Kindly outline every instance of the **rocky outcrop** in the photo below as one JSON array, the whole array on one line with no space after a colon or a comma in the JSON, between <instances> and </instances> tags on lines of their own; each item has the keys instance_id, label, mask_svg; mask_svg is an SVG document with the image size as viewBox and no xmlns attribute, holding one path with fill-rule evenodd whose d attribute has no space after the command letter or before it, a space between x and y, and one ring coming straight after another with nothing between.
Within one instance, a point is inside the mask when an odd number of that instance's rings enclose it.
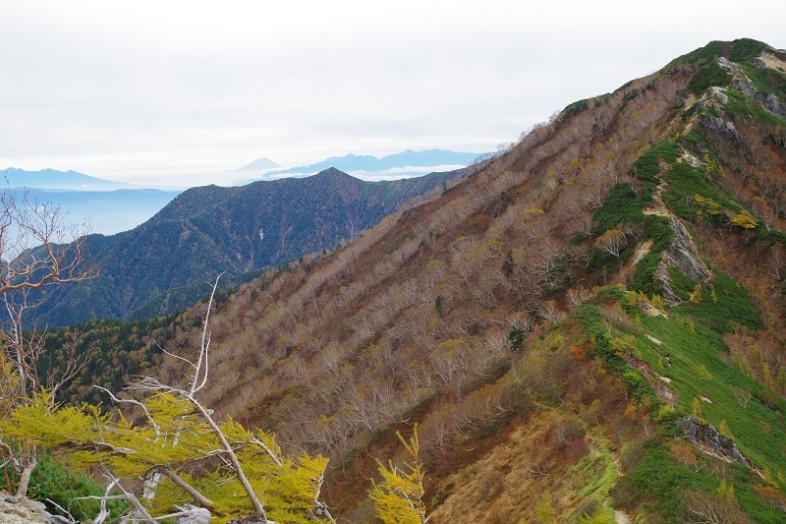
<instances>
[{"instance_id":1,"label":"rocky outcrop","mask_svg":"<svg viewBox=\"0 0 786 524\"><path fill-rule=\"evenodd\" d=\"M670 226L674 233L674 235L665 254L667 264L671 267L675 267L692 279L697 282L705 282L711 277L711 273L704 262L701 259L695 244L690 234L685 226L674 216L670 216Z\"/></svg>"},{"instance_id":2,"label":"rocky outcrop","mask_svg":"<svg viewBox=\"0 0 786 524\"><path fill-rule=\"evenodd\" d=\"M749 97L753 98L761 103L766 110L779 117L786 119L786 105L774 94L760 91L742 72L738 65L722 57L718 60L718 64L726 69L734 75L734 78L730 85L730 87L739 91ZM756 67L768 67L764 61L753 62ZM719 128L714 130L719 130L721 126L717 123L709 123Z\"/></svg>"},{"instance_id":3,"label":"rocky outcrop","mask_svg":"<svg viewBox=\"0 0 786 524\"><path fill-rule=\"evenodd\" d=\"M682 432L685 439L703 448L707 451L724 459L742 464L751 468L756 469L753 463L746 457L742 453L730 437L722 434L712 425L704 423L692 416L687 416L680 420L678 427Z\"/></svg>"},{"instance_id":4,"label":"rocky outcrop","mask_svg":"<svg viewBox=\"0 0 786 524\"><path fill-rule=\"evenodd\" d=\"M718 58L718 65L727 70L732 74L739 74L740 70L738 64L735 63L729 60L725 57L722 56Z\"/></svg>"},{"instance_id":5,"label":"rocky outcrop","mask_svg":"<svg viewBox=\"0 0 786 524\"><path fill-rule=\"evenodd\" d=\"M756 99L761 101L766 109L772 113L786 120L786 105L783 104L777 96L771 94L757 93Z\"/></svg>"},{"instance_id":6,"label":"rocky outcrop","mask_svg":"<svg viewBox=\"0 0 786 524\"><path fill-rule=\"evenodd\" d=\"M741 76L737 76L732 83L731 87L760 102L766 110L773 114L782 118L786 119L786 107L777 96L771 93L766 93L758 90L752 82L747 77Z\"/></svg>"},{"instance_id":7,"label":"rocky outcrop","mask_svg":"<svg viewBox=\"0 0 786 524\"><path fill-rule=\"evenodd\" d=\"M183 515L177 519L177 524L209 524L211 520L211 514L209 510L205 508L194 506L190 504L187 504L183 506L176 506L177 508Z\"/></svg>"},{"instance_id":8,"label":"rocky outcrop","mask_svg":"<svg viewBox=\"0 0 786 524\"><path fill-rule=\"evenodd\" d=\"M701 258L690 234L686 227L682 224L678 218L672 215L670 219L670 226L674 234L668 248L664 251L656 273L656 278L661 282L663 289L663 297L668 303L673 305L679 303L680 299L673 290L668 269L674 267L696 282L700 283L708 281L713 275Z\"/></svg>"},{"instance_id":9,"label":"rocky outcrop","mask_svg":"<svg viewBox=\"0 0 786 524\"><path fill-rule=\"evenodd\" d=\"M725 92L724 94L723 88L717 86L713 86L708 89L707 95L708 99L714 99L718 101L723 105L728 104L729 100Z\"/></svg>"},{"instance_id":10,"label":"rocky outcrop","mask_svg":"<svg viewBox=\"0 0 786 524\"><path fill-rule=\"evenodd\" d=\"M47 524L46 514L41 508L42 504L25 499L20 499L8 495L4 493L0 493L0 523L7 524Z\"/></svg>"},{"instance_id":11,"label":"rocky outcrop","mask_svg":"<svg viewBox=\"0 0 786 524\"><path fill-rule=\"evenodd\" d=\"M662 295L664 300L670 305L675 305L680 303L681 301L674 291L671 285L671 280L668 271L668 267L662 260L658 266L656 271L655 278L662 284Z\"/></svg>"},{"instance_id":12,"label":"rocky outcrop","mask_svg":"<svg viewBox=\"0 0 786 524\"><path fill-rule=\"evenodd\" d=\"M731 121L726 121L719 117L703 117L700 121L701 126L737 144L743 143L734 125Z\"/></svg>"},{"instance_id":13,"label":"rocky outcrop","mask_svg":"<svg viewBox=\"0 0 786 524\"><path fill-rule=\"evenodd\" d=\"M696 104L698 108L708 110L708 112L718 116L709 116L705 114L699 116L697 121L700 126L715 133L724 138L738 144L743 143L732 121L724 119L727 117L723 107L729 102L729 98L722 88L717 86L709 87Z\"/></svg>"}]
</instances>

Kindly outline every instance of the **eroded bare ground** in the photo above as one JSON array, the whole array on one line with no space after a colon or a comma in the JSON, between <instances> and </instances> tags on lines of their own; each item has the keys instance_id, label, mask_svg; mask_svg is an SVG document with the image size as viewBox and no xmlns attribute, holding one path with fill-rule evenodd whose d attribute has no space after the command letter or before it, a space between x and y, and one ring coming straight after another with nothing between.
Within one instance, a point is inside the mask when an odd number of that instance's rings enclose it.
<instances>
[{"instance_id":1,"label":"eroded bare ground","mask_svg":"<svg viewBox=\"0 0 786 524\"><path fill-rule=\"evenodd\" d=\"M616 524L631 524L631 520L629 516L622 511L618 510L615 510L615 520Z\"/></svg>"},{"instance_id":2,"label":"eroded bare ground","mask_svg":"<svg viewBox=\"0 0 786 524\"><path fill-rule=\"evenodd\" d=\"M662 180L657 187L653 195L653 205L644 209L642 213L646 215L654 215L666 217L671 217L671 212L666 207L662 200L662 192L669 186Z\"/></svg>"},{"instance_id":3,"label":"eroded bare ground","mask_svg":"<svg viewBox=\"0 0 786 524\"><path fill-rule=\"evenodd\" d=\"M763 63L769 68L779 70L782 72L786 72L786 61L772 54L764 52L760 57Z\"/></svg>"}]
</instances>

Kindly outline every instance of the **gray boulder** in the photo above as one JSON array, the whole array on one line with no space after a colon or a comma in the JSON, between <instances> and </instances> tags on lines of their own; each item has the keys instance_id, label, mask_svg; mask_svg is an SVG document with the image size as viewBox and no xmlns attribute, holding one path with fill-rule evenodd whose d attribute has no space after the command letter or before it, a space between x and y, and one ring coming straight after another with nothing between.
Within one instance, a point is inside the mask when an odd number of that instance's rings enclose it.
<instances>
[{"instance_id":1,"label":"gray boulder","mask_svg":"<svg viewBox=\"0 0 786 524\"><path fill-rule=\"evenodd\" d=\"M712 424L704 423L695 417L691 416L687 416L679 421L678 427L682 432L685 439L698 445L706 448L714 454L726 459L732 461L742 464L751 468L756 469L753 463L746 457L742 453L730 437L721 434Z\"/></svg>"},{"instance_id":2,"label":"gray boulder","mask_svg":"<svg viewBox=\"0 0 786 524\"><path fill-rule=\"evenodd\" d=\"M176 506L178 510L186 514L181 516L176 520L177 524L210 524L211 514L209 510L205 508L194 506L190 504L187 504L183 506Z\"/></svg>"}]
</instances>

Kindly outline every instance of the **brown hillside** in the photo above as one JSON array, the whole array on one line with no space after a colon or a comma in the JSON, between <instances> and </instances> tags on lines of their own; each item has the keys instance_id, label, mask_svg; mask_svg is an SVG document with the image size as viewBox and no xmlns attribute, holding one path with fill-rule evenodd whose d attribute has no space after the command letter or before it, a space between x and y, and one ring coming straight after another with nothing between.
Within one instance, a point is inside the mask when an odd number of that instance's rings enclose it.
<instances>
[{"instance_id":1,"label":"brown hillside","mask_svg":"<svg viewBox=\"0 0 786 524\"><path fill-rule=\"evenodd\" d=\"M759 113L727 115L734 123L736 137L712 128L712 90L693 93L693 81L709 61L682 61L609 94L570 106L550 122L534 127L520 142L465 181L436 198L388 218L344 248L323 258L306 260L252 282L228 298L213 317L212 385L205 402L249 425L275 430L283 447L327 454L333 463L325 496L343 522L373 522L373 510L364 496L375 469L372 457L394 457L399 448L393 432L419 422L427 473L427 497L436 523L467 522L513 523L532 518L548 499L558 523L594 513L617 478L634 468L657 431L657 404L635 397L626 376L595 355L601 344L571 321L557 324L590 297L592 287L610 284L633 285L637 265L654 245L644 229L620 225L630 247L640 253L626 265L609 256L598 265L598 215L613 188L628 184L633 198L648 191L647 179L632 176L631 166L653 145L669 139L681 148L678 163L706 166L711 152L720 175L713 186L760 220L757 231L785 229L786 156L775 120L769 121ZM651 204L685 228L701 260L742 284L762 312L761 330L738 325L723 335L732 353L725 360L782 395L786 387L782 333L786 311L783 300L786 259L783 245L735 225L732 211L725 222L690 216L703 201L675 182L662 186L663 200ZM593 300L608 331L643 335L646 330L612 300L596 296ZM199 333L197 326L169 342L169 351L188 351ZM652 367L631 358L627 363L648 381L660 383ZM628 493L616 507L633 515L641 501ZM164 361L162 378L179 377L178 362ZM664 180L676 171L662 158L658 176ZM682 138L699 129L704 140L700 145ZM671 265L672 283L675 290L680 282ZM760 348L755 358L747 350L753 343ZM677 398L677 409L691 399ZM201 317L199 307L186 315Z\"/></svg>"}]
</instances>

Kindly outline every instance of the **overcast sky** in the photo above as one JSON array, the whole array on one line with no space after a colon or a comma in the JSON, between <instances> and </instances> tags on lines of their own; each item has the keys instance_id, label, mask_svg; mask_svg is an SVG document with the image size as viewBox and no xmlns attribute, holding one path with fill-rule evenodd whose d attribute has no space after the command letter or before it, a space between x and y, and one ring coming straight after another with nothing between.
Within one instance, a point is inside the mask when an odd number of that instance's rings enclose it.
<instances>
[{"instance_id":1,"label":"overcast sky","mask_svg":"<svg viewBox=\"0 0 786 524\"><path fill-rule=\"evenodd\" d=\"M652 73L677 56L715 40L753 37L779 48L786 47L786 1L768 1L539 1L301 1L273 2L224 0L44 1L0 0L0 167L73 169L97 177L150 184L187 186L211 182L229 182L227 173L265 155L282 165L299 165L346 153L385 155L407 149L441 148L482 153L517 138L520 133L575 100L612 91L628 80Z\"/></svg>"}]
</instances>

